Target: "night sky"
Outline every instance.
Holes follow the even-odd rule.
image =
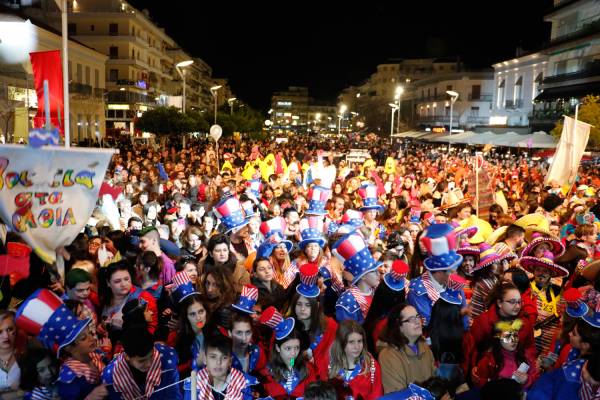
[[[395,58],[436,57],[459,57],[470,67],[490,67],[493,63],[514,57],[517,46],[530,50],[536,49],[549,39],[550,24],[543,21],[543,16],[552,6],[552,0],[454,1],[359,1],[356,5],[334,1],[256,1],[252,2],[173,0],[129,0],[137,9],[149,9],[152,19],[193,56],[202,58],[213,67],[213,77],[227,77],[236,96],[262,110],[268,109],[272,92],[286,89],[288,85],[308,86],[312,96],[321,100],[334,101],[340,90],[352,84],[358,84],[375,71],[376,65]]]

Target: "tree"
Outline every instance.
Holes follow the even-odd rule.
[[[600,147],[600,96],[587,95],[589,96],[584,97],[579,108],[578,116],[578,120],[585,122],[592,125],[588,143],[588,147],[595,148]],[[552,136],[560,138],[563,127],[563,120],[559,120],[556,124],[555,128],[550,132]]]

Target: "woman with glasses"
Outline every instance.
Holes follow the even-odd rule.
[[[388,317],[388,324],[378,343],[379,355],[379,362],[381,366],[384,392],[389,393],[405,389],[411,383],[424,381],[433,376],[435,370],[433,353],[423,338],[422,318],[413,306],[406,304],[399,304],[392,309]]]

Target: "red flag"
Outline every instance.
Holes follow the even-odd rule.
[[[38,110],[34,120],[34,127],[41,128],[45,126],[44,80],[48,80],[50,114],[52,126],[59,129],[62,137],[64,133],[63,121],[65,117],[64,115],[63,92],[63,83],[60,50],[54,50],[52,51],[34,52],[30,53],[35,85],[38,101]]]

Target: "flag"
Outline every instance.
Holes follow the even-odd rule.
[[[552,181],[556,181],[561,185],[567,185],[571,186],[575,181],[580,162],[588,142],[591,125],[581,121],[565,116],[562,132],[552,164],[545,179],[545,183],[548,184]]]
[[[63,91],[63,79],[61,65],[61,58],[59,49],[53,51],[31,52],[30,56],[38,102],[37,114],[34,118],[34,128],[40,128],[44,127],[45,123],[44,81],[48,81],[50,117],[51,123],[54,127],[59,129],[61,135],[64,135],[64,131],[63,120],[64,116]]]

